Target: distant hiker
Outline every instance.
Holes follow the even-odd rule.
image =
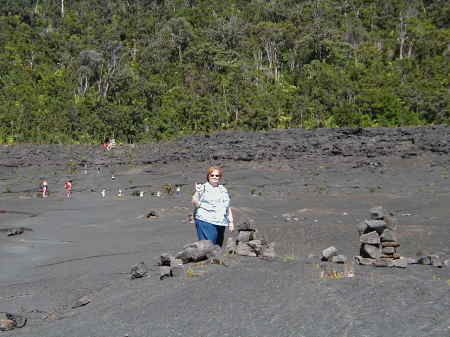
[[[48,182],[45,180],[44,180],[41,185],[41,189],[42,195],[43,198],[47,198],[49,194],[48,186]]]
[[[72,180],[69,180],[65,182],[64,187],[66,195],[67,198],[71,198],[72,194]]]
[[[111,139],[111,140],[108,138],[106,138],[104,144],[103,142],[102,147],[108,151],[109,151],[113,148],[116,147],[116,142],[114,138]]]
[[[106,138],[103,144],[102,145],[103,148],[108,151],[111,149],[110,141],[109,138]]]
[[[192,198],[192,202],[195,208],[194,216],[198,238],[200,240],[210,240],[215,244],[222,246],[224,238],[224,233],[226,226],[232,232],[234,228],[233,216],[230,206],[230,198],[227,189],[222,185],[218,183],[223,176],[223,170],[219,167],[213,166],[208,168],[207,181],[203,184],[195,184],[195,191]]]

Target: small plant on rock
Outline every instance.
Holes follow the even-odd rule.
[[[176,189],[175,186],[176,185],[170,184],[165,184],[163,187],[163,189],[167,195],[172,195],[174,194]]]

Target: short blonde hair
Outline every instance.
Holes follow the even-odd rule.
[[[209,181],[209,176],[210,176],[212,172],[217,171],[219,172],[220,177],[223,177],[223,168],[218,166],[212,166],[208,168],[208,172],[206,178],[207,181]]]

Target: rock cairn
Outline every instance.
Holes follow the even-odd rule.
[[[225,252],[229,254],[235,254],[243,256],[259,257],[268,258],[272,258],[276,257],[275,248],[274,250],[275,245],[273,242],[269,242],[261,236],[260,240],[256,229],[251,222],[244,222],[238,226],[237,231],[237,235],[233,237],[228,238],[227,242],[225,246]]]
[[[355,256],[355,262],[362,265],[371,265],[379,267],[396,267],[405,268],[408,263],[407,259],[402,258],[398,252],[400,245],[396,236],[397,223],[396,219],[391,215],[386,214],[385,210],[380,206],[370,208],[370,220],[365,220],[358,225],[358,229],[360,245],[360,256]]]

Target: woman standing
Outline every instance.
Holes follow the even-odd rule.
[[[230,198],[227,189],[222,185],[218,183],[223,176],[223,170],[219,167],[213,166],[208,169],[207,178],[207,182],[203,184],[196,184],[195,188],[195,192],[192,198],[192,202],[196,209],[194,216],[198,238],[200,240],[211,240],[214,244],[222,246],[224,238],[224,233],[226,226],[232,232],[234,228],[233,217],[230,205]]]

